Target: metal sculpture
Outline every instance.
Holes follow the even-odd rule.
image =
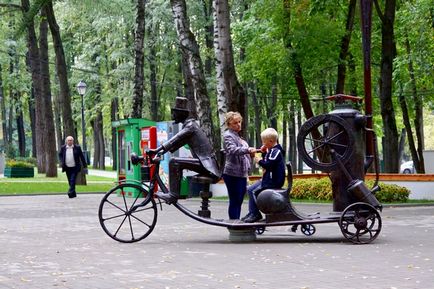
[[[335,207],[346,206],[341,213],[322,216],[318,213],[310,214],[305,214],[298,211],[292,206],[290,199],[290,193],[292,186],[291,164],[287,164],[288,175],[287,179],[288,187],[283,189],[265,189],[257,195],[257,207],[266,215],[265,219],[254,223],[244,223],[240,221],[216,219],[211,218],[211,210],[209,204],[209,199],[212,195],[208,187],[215,180],[206,174],[195,176],[193,181],[204,184],[201,194],[202,202],[197,214],[178,202],[172,203],[176,208],[193,219],[211,225],[226,227],[231,232],[230,237],[236,235],[244,240],[253,240],[257,234],[263,234],[268,226],[291,226],[291,231],[296,232],[299,226],[303,235],[310,236],[316,232],[315,224],[337,222],[345,239],[357,244],[369,243],[377,238],[381,230],[382,221],[378,211],[381,207],[373,193],[377,188],[373,190],[368,189],[361,178],[354,173],[349,167],[349,162],[363,158],[364,154],[357,154],[363,148],[356,148],[356,139],[364,136],[356,135],[357,131],[350,125],[351,121],[363,132],[364,117],[352,110],[344,110],[353,116],[350,121],[344,120],[342,112],[315,117],[309,120],[302,126],[298,139],[299,148],[305,161],[316,168],[329,172],[337,172],[345,177],[346,182],[340,195],[335,196]],[[157,206],[153,193],[157,185],[164,195],[169,192],[158,174],[162,150],[149,151],[143,156],[131,155],[132,163],[136,165],[140,163],[145,170],[150,172],[150,177],[139,184],[122,183],[106,194],[100,203],[99,212],[99,220],[104,231],[112,238],[118,241],[127,243],[136,242],[145,238],[151,233],[155,226],[157,218]],[[135,190],[140,192],[134,200],[126,198],[124,191]],[[329,99],[337,100],[354,98],[345,96],[334,96]],[[313,130],[315,136],[321,136],[317,138],[311,137]],[[318,155],[319,159],[315,159],[314,155]],[[155,169],[145,169],[153,166]]]

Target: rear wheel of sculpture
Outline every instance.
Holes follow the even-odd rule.
[[[136,184],[120,184],[108,192],[101,201],[98,212],[100,224],[107,235],[117,241],[127,243],[131,243],[139,241],[145,238],[151,233],[155,226],[157,219],[157,206],[152,195],[143,186]]]
[[[378,211],[371,205],[363,202],[359,202],[348,206],[344,211],[341,216],[339,221],[339,225],[342,233],[346,239],[356,244],[366,244],[371,242],[377,238],[381,230],[382,224],[381,217]]]
[[[309,236],[313,235],[316,231],[316,229],[314,225],[310,224],[302,224],[301,227],[301,231],[305,236]]]
[[[345,120],[335,115],[326,114],[310,118],[301,127],[297,139],[298,149],[301,157],[306,164],[313,169],[322,171],[329,172],[338,168],[338,163],[336,158],[332,157],[332,150],[336,153],[335,155],[343,164],[350,159],[353,152],[354,137],[351,132],[351,129]]]

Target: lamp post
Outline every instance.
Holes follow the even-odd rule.
[[[81,112],[82,132],[82,141],[83,149],[85,156],[87,162],[87,150],[86,143],[85,130],[84,111],[84,95],[86,91],[87,86],[85,82],[82,79],[77,85],[77,90],[79,94],[81,97]]]

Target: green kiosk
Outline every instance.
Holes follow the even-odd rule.
[[[141,181],[141,173],[140,166],[135,166],[131,164],[130,156],[133,152],[141,156],[145,150],[149,148],[156,148],[157,143],[156,122],[145,119],[133,118],[128,118],[112,122],[112,127],[116,129],[116,136],[117,158],[118,165],[117,169],[118,175],[118,181]],[[126,196],[135,197],[137,196],[138,192],[124,192]]]
[[[171,121],[167,122],[156,122],[149,120],[140,118],[128,118],[112,122],[112,127],[116,129],[116,137],[117,165],[118,181],[141,181],[141,171],[140,166],[136,166],[132,165],[130,158],[131,153],[135,153],[141,156],[148,149],[153,149],[165,142],[180,129],[180,125],[174,127]],[[166,153],[161,162],[161,168],[167,181],[165,183],[168,187],[168,165],[172,156],[183,157],[191,157],[190,150],[184,147],[174,153]],[[190,182],[188,178],[192,173],[184,169],[184,177],[181,183],[181,190],[180,194],[182,199],[188,197],[191,191],[190,186]],[[130,191],[132,192],[123,192],[126,196],[133,197],[137,196],[138,192]]]

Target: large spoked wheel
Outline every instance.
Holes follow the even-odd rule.
[[[345,238],[352,242],[356,244],[366,244],[371,242],[377,238],[381,230],[382,224],[381,218],[379,213],[374,207],[367,203],[359,202],[348,206],[344,211],[340,217],[339,224],[341,231]]]
[[[112,189],[105,195],[101,201],[98,214],[100,223],[104,231],[112,238],[117,241],[127,243],[131,243],[139,241],[145,238],[151,233],[155,226],[157,219],[157,206],[152,195],[145,189],[139,185],[133,184],[120,184]]]
[[[297,141],[298,149],[301,157],[306,164],[312,168],[320,171],[329,172],[338,168],[338,163],[337,159],[332,157],[331,150],[335,150],[337,158],[343,163],[344,163],[350,159],[353,152],[354,137],[351,132],[351,129],[344,119],[332,114],[326,114],[313,117],[308,120],[301,126]]]

